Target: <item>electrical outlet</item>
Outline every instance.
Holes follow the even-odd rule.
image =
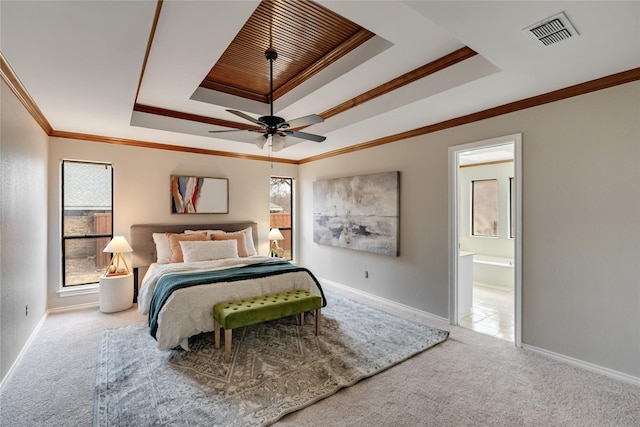
[[[28,305],[26,305],[25,308],[25,316],[28,316]]]
[[[368,271],[364,271],[364,278],[368,278],[369,276],[369,275]]]

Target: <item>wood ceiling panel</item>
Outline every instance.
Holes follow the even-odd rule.
[[[278,57],[274,64],[274,100],[371,38],[375,35],[356,24],[309,0],[263,0],[217,62],[210,71],[200,86],[203,87],[262,102],[268,103],[270,90],[268,61],[263,53],[271,46],[278,52]]]

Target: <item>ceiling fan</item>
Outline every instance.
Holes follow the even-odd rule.
[[[212,133],[237,132],[256,132],[261,134],[253,141],[261,150],[268,141],[272,151],[278,151],[296,144],[304,140],[308,140],[316,142],[323,142],[326,137],[309,133],[293,130],[295,128],[299,128],[322,122],[325,120],[318,115],[314,114],[305,116],[288,121],[283,118],[273,114],[273,62],[277,59],[278,53],[271,47],[265,51],[265,57],[269,61],[270,69],[270,114],[266,116],[262,116],[256,119],[240,111],[228,109],[226,111],[253,123],[259,126],[261,129],[237,130],[230,130],[208,131]]]

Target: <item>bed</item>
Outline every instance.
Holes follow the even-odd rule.
[[[159,349],[165,350],[181,347],[187,351],[190,337],[214,330],[212,308],[216,303],[300,289],[308,291],[323,298],[323,307],[327,304],[321,286],[311,272],[281,259],[257,255],[258,243],[257,224],[253,221],[217,224],[138,224],[130,226],[130,239],[133,250],[132,264],[134,272],[134,296],[138,303],[138,312],[149,316],[149,332],[157,340]]]

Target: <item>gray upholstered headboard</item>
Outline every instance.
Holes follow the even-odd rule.
[[[258,237],[257,222],[243,222],[215,224],[135,224],[130,226],[130,242],[133,250],[132,259],[132,268],[146,268],[157,259],[156,249],[153,237],[153,233],[162,233],[166,232],[177,233],[181,233],[185,230],[193,230],[214,229],[232,232],[242,230],[252,226],[254,244],[258,249]]]

